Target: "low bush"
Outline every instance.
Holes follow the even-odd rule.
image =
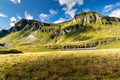
[[[0,54],[13,54],[22,53],[22,51],[14,50],[16,49],[13,49],[9,50],[0,50]]]

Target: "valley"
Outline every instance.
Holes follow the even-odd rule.
[[[0,80],[120,80],[120,0],[0,0]]]
[[[22,19],[15,24],[16,25],[7,30],[0,30],[0,80],[119,80],[120,78],[120,70],[119,65],[120,67],[120,18],[114,17],[108,17],[93,11],[89,11],[87,12],[82,12],[76,15],[71,19],[67,21],[59,23],[46,23],[34,20],[30,20]]]

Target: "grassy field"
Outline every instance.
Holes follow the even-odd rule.
[[[0,55],[0,80],[120,80],[120,49],[105,49],[103,50],[91,50],[73,51],[59,51],[41,52],[36,52],[17,54]]]

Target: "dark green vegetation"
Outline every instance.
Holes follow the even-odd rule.
[[[23,52],[13,49],[9,49],[11,50],[0,50],[0,54],[16,54],[21,53]]]
[[[120,50],[114,49],[110,50],[106,50],[82,51],[62,51],[46,52],[28,53],[13,55],[0,55],[0,80],[120,80]]]
[[[92,47],[103,48],[111,48],[111,46],[113,46],[112,48],[120,48],[120,46],[119,46],[115,44],[120,44],[120,19],[118,18],[105,16],[96,12],[92,11],[88,11],[90,12],[83,12],[79,14],[75,15],[76,16],[72,19],[68,21],[66,21],[62,23],[55,24],[51,23],[45,23],[33,20],[27,20],[23,19],[21,20],[14,26],[8,30],[1,30],[0,33],[0,42],[4,44],[6,45],[2,46],[0,44],[0,48],[8,48],[12,48],[24,51],[38,51],[54,49],[60,49],[65,47],[70,48],[88,48]]]

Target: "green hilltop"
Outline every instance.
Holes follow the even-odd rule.
[[[15,26],[14,26],[8,30],[1,30],[0,33],[0,48],[6,48],[4,49],[10,48],[19,49],[17,50],[26,51],[43,51],[57,49],[55,50],[65,48],[89,48],[93,47],[100,48],[120,48],[120,20],[119,18],[106,16],[103,15],[93,11],[90,11],[86,12],[81,12],[81,13],[74,16],[71,20],[56,24],[52,23],[46,23],[38,21],[32,20],[21,19],[20,21],[15,24]]]

